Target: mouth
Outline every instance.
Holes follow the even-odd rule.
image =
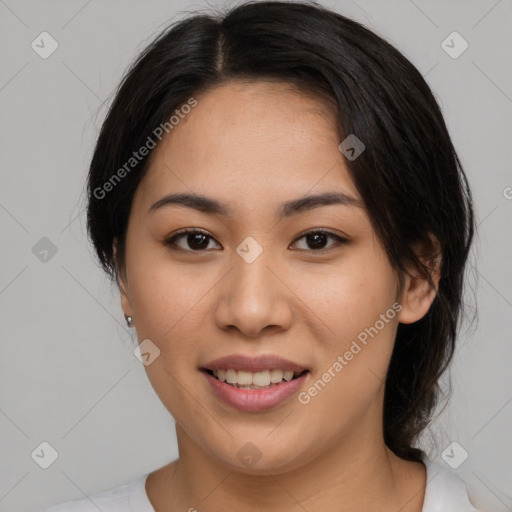
[[[255,372],[250,372],[241,370],[229,369],[225,369],[211,370],[203,367],[201,370],[217,380],[234,388],[250,390],[257,390],[266,389],[279,386],[283,384],[300,378],[310,371],[306,369],[296,372],[289,370],[272,369]]]
[[[300,371],[274,369],[270,370],[259,370],[253,373],[245,370],[200,368],[200,372],[204,377],[213,395],[225,405],[245,413],[254,413],[268,411],[284,405],[306,385],[309,378],[310,370],[304,369]]]

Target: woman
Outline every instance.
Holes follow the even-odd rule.
[[[420,73],[401,53],[362,25],[313,3],[246,2],[221,16],[194,15],[163,32],[139,57],[123,80],[101,130],[89,171],[88,231],[103,268],[118,285],[127,324],[136,330],[141,358],[156,394],[175,419],[180,458],[119,488],[48,509],[56,511],[202,511],[369,510],[415,512],[475,511],[461,479],[429,460],[416,443],[429,422],[438,398],[438,380],[452,358],[461,310],[465,267],[474,232],[471,193],[438,105]]]

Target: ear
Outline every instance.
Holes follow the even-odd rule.
[[[411,264],[407,269],[404,285],[401,298],[402,309],[398,318],[399,322],[406,324],[414,323],[422,318],[428,311],[437,293],[439,286],[441,271],[442,256],[439,243],[436,237],[430,235],[431,242],[428,244],[415,245],[414,249],[416,254],[419,258],[428,268],[436,289],[431,287],[426,276],[421,273],[419,269]]]
[[[118,242],[116,238],[114,238],[113,246],[113,250],[114,260],[116,262],[116,266],[118,281],[119,288],[120,292],[121,304],[122,309],[125,315],[132,316],[132,306],[129,297],[127,284],[124,278],[124,274],[121,270],[117,265],[116,255],[117,251],[117,244]]]

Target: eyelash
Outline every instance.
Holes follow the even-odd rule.
[[[314,229],[303,233],[298,236],[293,243],[294,243],[303,238],[316,234],[324,234],[336,240],[337,243],[328,248],[316,250],[314,249],[300,249],[304,251],[322,254],[329,252],[334,247],[349,244],[350,240],[329,231],[318,229]],[[214,239],[209,233],[200,229],[190,229],[186,228],[176,233],[163,242],[165,246],[173,246],[172,249],[178,251],[199,253],[207,251],[206,249],[194,250],[183,249],[183,248],[176,246],[176,240],[189,234],[201,234],[206,236],[210,239]]]

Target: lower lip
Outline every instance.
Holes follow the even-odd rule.
[[[232,407],[239,410],[249,412],[260,412],[276,407],[284,402],[298,391],[309,374],[309,372],[295,379],[264,389],[244,389],[234,387],[219,380],[203,370],[200,372],[203,373],[211,386],[213,391],[223,402]]]

